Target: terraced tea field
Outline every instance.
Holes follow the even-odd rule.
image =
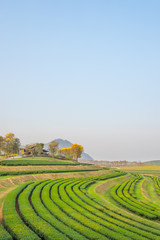
[[[116,172],[92,177],[48,179],[37,181],[31,181],[21,185],[9,193],[5,199],[2,214],[2,219],[0,227],[0,239],[22,239],[26,240],[33,239],[67,239],[85,239],[96,240],[100,239],[104,240],[111,239],[121,239],[128,240],[133,239],[137,240],[154,239],[160,239],[160,179],[156,177],[145,176],[136,174],[129,174],[122,172]]]
[[[120,167],[119,169],[126,172],[131,172],[141,174],[148,174],[152,175],[151,174],[153,175],[160,176],[160,165],[148,165],[150,166],[146,165],[147,166],[143,165],[145,166],[132,166]]]

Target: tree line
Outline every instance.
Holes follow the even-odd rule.
[[[20,147],[21,146],[19,138],[16,138],[14,133],[10,133],[12,132],[8,133],[3,137],[4,136],[0,136],[0,154],[4,153],[5,157],[13,156],[15,154],[19,154],[21,149],[21,154],[21,155],[40,156],[44,154],[50,155],[53,157],[55,157],[58,153],[58,155],[71,158],[77,161],[78,159],[79,158],[80,158],[83,151],[83,146],[78,144],[72,144],[69,148],[65,148],[59,149],[58,144],[57,142],[53,141],[49,144],[49,154],[44,148],[44,144],[42,143],[27,144],[25,147],[25,148],[22,149]]]
[[[83,146],[78,144],[72,144],[71,147],[67,148],[63,148],[58,150],[58,154],[68,156],[76,160],[78,160],[78,158],[80,158],[83,151]]]

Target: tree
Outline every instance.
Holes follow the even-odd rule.
[[[3,152],[4,143],[4,139],[1,135],[0,138],[0,155],[2,150]]]
[[[74,159],[75,159],[77,162],[79,157],[80,158],[83,151],[83,146],[78,144],[72,144],[71,147],[71,154],[72,154]]]
[[[69,146],[69,148],[63,148],[58,150],[58,154],[65,156],[67,156],[73,158],[72,150]]]
[[[12,154],[13,152],[13,147],[15,139],[15,137],[14,133],[9,132],[9,133],[6,134],[4,138],[4,151],[6,155]]]
[[[21,141],[17,138],[15,138],[15,134],[10,132],[6,134],[4,138],[3,147],[3,151],[4,151],[6,155],[17,153],[19,152],[20,142]]]
[[[25,154],[28,155],[32,155],[33,154],[32,150],[33,152],[33,145],[29,145],[29,144],[25,146]]]
[[[58,143],[54,141],[52,141],[49,145],[49,149],[52,156],[54,157],[54,156],[58,149]]]
[[[43,150],[44,144],[42,143],[37,143],[30,145],[26,145],[25,150],[25,154],[30,155],[36,156],[41,155]]]
[[[80,158],[83,151],[83,146],[82,146],[78,144],[72,144],[71,147],[67,148],[63,148],[58,150],[58,152],[59,154],[73,158],[74,158],[77,162],[78,158]]]
[[[18,154],[19,152],[20,144],[21,146],[19,138],[15,138],[14,142],[13,143],[13,153]]]
[[[44,144],[42,143],[36,143],[34,148],[35,152],[34,150],[35,155],[41,155],[43,150]]]

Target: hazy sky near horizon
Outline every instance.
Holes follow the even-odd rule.
[[[128,1],[120,0],[83,0],[79,1],[67,0],[52,1],[32,0],[25,1],[11,0],[0,1],[0,129],[0,136],[13,131],[23,144],[34,142],[42,142],[46,143],[56,138],[61,138],[81,144],[85,147],[85,151],[98,160],[143,160],[160,159],[160,29],[160,0],[134,0]]]

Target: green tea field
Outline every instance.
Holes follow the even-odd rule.
[[[103,239],[101,240],[113,239],[117,240],[122,239],[126,240],[135,239],[135,240],[160,239],[160,178],[154,175],[150,174],[146,175],[123,171],[102,169],[91,166],[82,166],[77,169],[66,169],[64,164],[64,170],[50,175],[46,174],[29,175],[30,179],[20,171],[22,175],[17,176],[7,175],[0,179],[0,202],[1,206],[0,215],[0,239],[4,240],[15,239],[22,239],[26,240],[35,239],[55,239],[57,240],[62,239],[84,240],[88,239],[93,240]]]

